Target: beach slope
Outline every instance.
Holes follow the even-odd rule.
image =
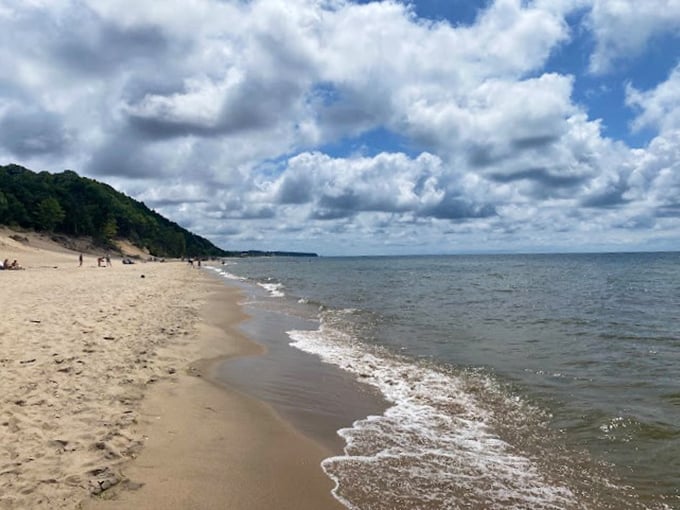
[[[122,264],[114,259],[111,267],[98,267],[95,256],[86,253],[81,268],[77,253],[62,249],[37,236],[13,239],[5,229],[0,234],[0,258],[17,259],[26,270],[0,272],[0,301],[3,315],[0,332],[0,509],[37,508],[61,509],[106,507],[136,508],[341,508],[329,493],[332,485],[318,466],[326,452],[281,421],[267,405],[210,382],[211,361],[222,357],[258,353],[259,347],[236,331],[237,324],[244,318],[238,306],[238,292],[201,271],[179,262]]]

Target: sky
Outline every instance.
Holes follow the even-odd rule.
[[[225,249],[314,251],[322,255],[432,254],[449,253],[680,250],[680,0],[417,0],[411,1],[281,0],[0,0],[0,161],[55,173],[68,169],[109,184]]]

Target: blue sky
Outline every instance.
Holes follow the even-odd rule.
[[[227,249],[313,250],[325,255],[426,253],[663,250],[680,250],[680,23],[678,0],[434,0],[377,2],[338,0],[175,0],[164,2],[66,0],[0,0],[0,64],[13,72],[0,78],[0,161],[55,172],[68,168],[110,184]]]

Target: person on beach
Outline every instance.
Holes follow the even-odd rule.
[[[25,269],[23,267],[19,265],[18,261],[15,258],[11,264],[8,269],[13,270],[21,270]]]
[[[112,266],[111,259],[110,260],[110,256],[107,252],[105,259],[106,259],[106,266]]]
[[[83,263],[83,255],[81,252],[79,255],[79,267],[82,267]]]

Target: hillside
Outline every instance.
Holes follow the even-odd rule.
[[[37,173],[17,165],[0,166],[0,225],[76,237],[91,237],[95,244],[102,247],[115,248],[117,239],[125,239],[143,251],[161,257],[225,256],[229,254],[206,239],[194,234],[150,209],[143,203],[135,200],[98,181],[80,176],[69,170],[56,174],[45,172]]]

